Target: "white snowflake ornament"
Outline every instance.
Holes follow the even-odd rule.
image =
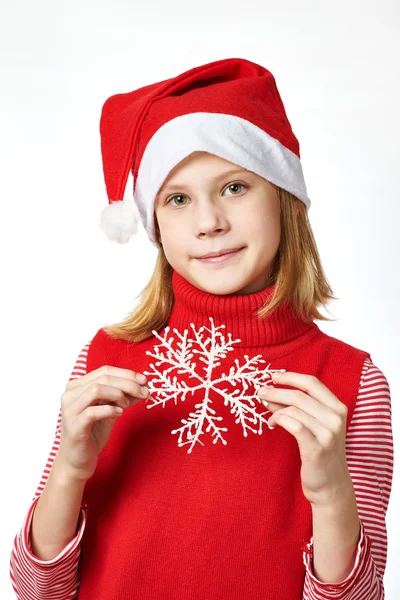
[[[235,358],[236,367],[232,366],[229,371],[215,378],[212,371],[221,364],[220,358],[225,359],[228,352],[234,350],[233,345],[241,340],[232,340],[232,335],[228,332],[228,340],[220,331],[225,325],[215,327],[213,319],[209,317],[212,329],[202,326],[197,332],[193,323],[190,324],[195,337],[189,339],[187,328],[182,335],[176,328],[172,329],[181,339],[173,346],[174,337],[167,338],[171,327],[166,326],[163,338],[155,330],[151,331],[162,343],[154,346],[155,352],[145,352],[157,360],[156,364],[151,363],[152,371],[142,371],[148,378],[149,391],[156,394],[156,399],[149,395],[149,400],[155,400],[152,404],[148,403],[146,408],[152,408],[173,399],[176,405],[178,399],[184,402],[188,393],[194,394],[196,390],[204,390],[204,397],[201,403],[195,404],[196,412],[190,412],[188,420],[182,419],[183,426],[170,432],[174,434],[179,433],[178,447],[190,444],[188,454],[192,451],[194,444],[200,442],[203,446],[200,436],[210,431],[215,445],[219,439],[226,445],[222,433],[229,430],[225,427],[219,427],[217,423],[223,420],[212,407],[213,401],[221,399],[224,406],[229,406],[232,414],[236,416],[235,422],[240,423],[243,429],[243,434],[246,438],[249,430],[261,436],[263,423],[268,423],[264,416],[271,411],[260,413],[256,411],[256,404],[261,404],[257,393],[259,388],[272,383],[271,376],[275,371],[269,369],[270,365],[259,370],[257,364],[267,362],[258,355],[251,358],[244,354],[245,362],[242,366]],[[194,355],[198,355],[199,359],[205,366],[201,367],[203,374],[196,370],[197,363],[191,360]],[[173,374],[187,375],[195,381],[190,385]],[[216,386],[226,381],[230,386],[222,389]],[[170,365],[163,370],[156,369],[163,363]],[[254,392],[248,391],[250,386],[254,386]],[[251,424],[258,424],[258,428],[253,428]],[[165,348],[167,352],[161,352],[160,348]],[[209,332],[204,337],[204,331]]]

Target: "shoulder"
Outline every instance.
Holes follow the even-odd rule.
[[[135,342],[111,336],[102,326],[94,335],[89,343],[87,350],[87,372],[91,371],[103,365],[107,365],[116,366],[122,368],[132,368],[133,364],[140,363],[141,358],[154,343],[154,335],[142,341]]]
[[[389,391],[389,385],[386,377],[383,371],[375,363],[370,353],[366,350],[359,348],[340,339],[321,332],[324,340],[329,343],[329,345],[340,353],[343,357],[357,357],[361,364],[360,383],[360,389],[364,389],[372,388],[375,390],[377,386],[383,387]]]
[[[375,364],[370,355],[368,355],[363,362],[360,384],[360,392],[367,393],[371,393],[371,395],[387,395],[390,399],[390,389],[388,380],[382,370]]]
[[[336,347],[344,351],[351,352],[362,353],[366,355],[370,356],[369,352],[365,350],[355,346],[339,338],[330,335],[324,331],[320,330],[320,334],[322,339],[325,343],[329,343],[331,346]]]
[[[334,365],[335,370],[343,374],[351,372],[360,374],[366,360],[371,358],[370,353],[366,350],[357,347],[336,337],[331,336],[320,329],[319,334],[313,341],[314,349],[319,361],[327,367]]]

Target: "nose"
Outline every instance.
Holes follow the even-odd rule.
[[[204,235],[208,235],[215,232],[225,230],[228,226],[228,220],[222,209],[211,199],[206,199],[198,202],[195,210],[193,214],[193,221],[194,235],[199,236]]]

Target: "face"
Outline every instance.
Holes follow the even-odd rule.
[[[196,287],[213,294],[249,294],[265,289],[268,284],[270,267],[278,250],[280,241],[280,204],[277,190],[270,182],[255,174],[217,156],[204,152],[194,152],[183,160],[171,170],[160,189],[155,200],[155,214],[160,233],[160,241],[168,261],[173,268]],[[201,260],[202,255],[229,249],[241,249],[216,262]]]

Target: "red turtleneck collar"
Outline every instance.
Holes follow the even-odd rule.
[[[224,324],[227,332],[231,333],[233,338],[242,340],[234,345],[246,347],[277,346],[282,350],[282,344],[295,340],[307,332],[311,338],[319,332],[318,326],[313,322],[306,322],[299,318],[289,302],[281,306],[271,315],[262,319],[258,318],[255,313],[274,293],[275,284],[258,292],[245,295],[234,294],[216,295],[199,289],[174,270],[172,276],[172,283],[175,299],[168,324],[171,329],[176,328],[181,331],[188,327],[188,323],[193,323],[196,328],[209,324],[209,317],[213,317],[215,325]],[[289,343],[293,350],[297,344]],[[305,338],[301,337],[303,343]]]

